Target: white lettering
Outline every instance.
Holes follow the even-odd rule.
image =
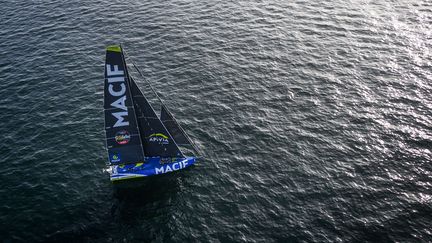
[[[174,167],[180,165],[178,163],[174,163],[172,167],[174,171],[177,170],[181,169],[177,167],[178,168]]]
[[[113,127],[126,126],[130,125],[129,124],[129,122],[125,121],[124,120],[123,116],[127,116],[128,114],[127,110],[126,112],[120,112],[112,113],[113,116],[117,118],[117,120]]]
[[[113,96],[120,96],[125,94],[126,88],[123,82],[121,85],[120,83],[121,90],[119,91],[115,91],[113,90],[113,86],[111,83],[108,87],[109,93]]]
[[[155,168],[155,173],[157,174],[161,173],[165,173],[164,168],[163,166],[159,168]]]
[[[126,98],[126,96],[123,96],[111,104],[111,106],[127,111],[127,108],[125,104]]]
[[[159,168],[155,168],[155,174],[165,173],[170,172],[176,171],[185,168],[187,164],[188,166],[188,162],[189,161],[186,160],[182,161],[175,163],[172,164],[172,166],[171,168],[169,164],[165,167],[163,166]]]
[[[108,83],[123,82],[125,82],[124,76],[120,76],[122,77],[112,77],[108,78]]]
[[[126,89],[125,82],[124,71],[119,69],[118,65],[114,65],[106,64],[107,81],[109,82],[108,88],[109,94],[115,97],[121,97],[111,104],[112,108],[113,107],[124,110],[124,112],[115,112],[111,114],[117,119],[113,127],[129,126],[129,122],[124,119],[128,117],[127,107],[125,103],[126,101]],[[109,77],[111,76],[121,76],[119,77]],[[118,85],[114,88],[114,87],[115,85]]]
[[[164,173],[168,172],[172,172],[172,170],[170,166],[168,164],[167,166]]]
[[[124,72],[122,70],[118,70],[118,65],[113,65],[114,69],[113,70],[110,64],[106,64],[106,66],[107,76],[122,75],[124,75]]]

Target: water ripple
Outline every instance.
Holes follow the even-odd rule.
[[[1,221],[9,223],[0,228],[0,234],[5,241],[90,241],[95,242],[192,241],[428,241],[431,237],[432,114],[431,81],[431,4],[426,1],[382,1],[378,2],[344,1],[218,1],[210,2],[188,1],[86,1],[80,4],[61,1],[20,1],[3,3],[0,12],[0,47],[3,57],[0,61],[0,88],[3,142],[0,146],[4,164],[1,175]],[[136,63],[195,141],[205,159],[192,169],[150,181],[137,189],[116,190],[111,187],[105,169],[106,156],[103,127],[103,70],[104,46],[122,42],[129,57]],[[145,82],[137,77],[138,84],[144,88]]]

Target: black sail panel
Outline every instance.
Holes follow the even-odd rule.
[[[191,145],[191,144],[184,132],[168,110],[163,104],[161,107],[161,120],[169,132],[172,136],[177,145]]]
[[[108,46],[106,53],[105,78],[104,91],[104,105],[106,140],[110,165],[142,162],[144,161],[144,154],[137,121],[128,80],[127,68],[125,64],[123,54],[120,46]]]
[[[166,158],[169,157],[184,157],[182,153],[173,139],[171,135],[158,117],[153,109],[136,84],[130,76],[131,89],[133,97],[135,109],[137,115],[141,138],[144,149],[145,155],[149,157],[153,157],[158,156]]]

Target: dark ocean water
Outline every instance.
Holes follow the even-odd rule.
[[[355,0],[313,1],[185,1],[0,1],[0,105],[2,142],[0,148],[2,166],[0,176],[0,237],[4,242],[67,241],[86,242],[336,242],[371,241],[432,242],[432,2],[392,0],[366,1]],[[192,169],[143,182],[142,187],[131,189],[113,189],[107,174],[103,110],[103,78],[105,46],[121,42],[130,59],[136,63],[198,146],[204,158]]]

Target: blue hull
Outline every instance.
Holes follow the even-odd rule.
[[[127,180],[128,179],[145,177],[155,175],[163,174],[183,169],[189,167],[195,163],[195,157],[181,158],[175,159],[169,163],[161,163],[161,159],[157,157],[150,158],[146,158],[145,163],[140,163],[121,165],[116,165],[110,166],[110,177],[111,181]]]

